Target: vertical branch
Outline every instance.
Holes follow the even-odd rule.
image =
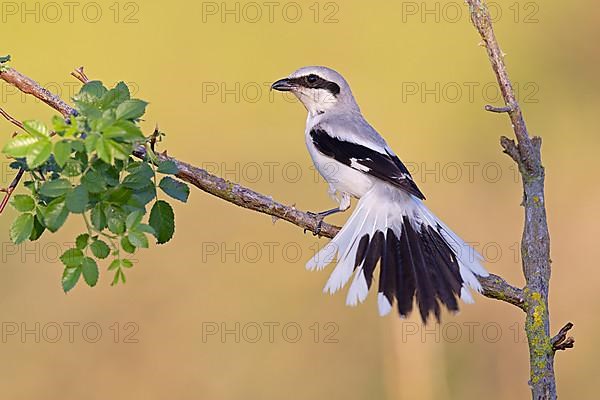
[[[527,286],[524,290],[526,318],[526,329],[530,355],[530,383],[533,399],[557,399],[553,362],[556,349],[550,335],[548,303],[549,283],[551,271],[550,248],[550,240],[546,216],[544,189],[545,172],[541,162],[541,139],[537,137],[530,137],[504,63],[504,56],[496,40],[489,12],[484,0],[467,0],[470,10],[471,20],[481,36],[504,99],[506,106],[499,108],[486,105],[486,110],[496,112],[505,112],[509,114],[517,142],[502,136],[501,144],[505,151],[518,165],[522,177],[524,194],[523,204],[525,211],[524,229],[521,244],[522,264]]]

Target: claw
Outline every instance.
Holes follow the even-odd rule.
[[[313,217],[318,219],[318,222],[316,227],[314,231],[312,231],[313,235],[313,236],[317,236],[321,234],[322,224],[325,216],[320,213],[314,213],[310,211],[306,213],[310,215]],[[305,228],[304,233],[309,229]]]
[[[321,218],[318,222],[317,226],[316,228],[314,233],[313,231],[313,236],[319,236],[321,232],[323,220],[323,218]]]

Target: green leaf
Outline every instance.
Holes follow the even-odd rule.
[[[120,177],[121,169],[117,169],[115,166],[111,166],[105,163],[98,159],[98,163],[100,163],[100,168],[98,168],[98,171],[101,172],[106,180],[108,186],[117,186],[120,181]]]
[[[105,162],[112,165],[114,162],[114,155],[108,140],[106,140],[102,137],[98,137],[95,144],[95,148],[99,158]]]
[[[155,202],[152,208],[149,220],[149,224],[156,232],[157,243],[162,244],[167,242],[172,238],[175,228],[173,211],[170,205],[166,201],[160,200]]]
[[[38,139],[25,134],[19,134],[7,142],[3,148],[2,152],[12,157],[24,157],[28,154],[30,146],[38,142]]]
[[[127,216],[126,221],[126,226],[128,230],[134,229],[140,224],[144,214],[142,211],[134,211]]]
[[[130,189],[120,186],[118,187],[114,188],[107,192],[105,196],[104,196],[108,202],[120,204],[125,204],[131,197],[134,192]]]
[[[103,132],[107,128],[111,126],[115,121],[114,110],[106,110],[99,119],[88,119],[91,129],[95,132]]]
[[[126,83],[122,81],[119,81],[113,90],[114,90],[119,93],[119,94],[123,100],[129,100],[130,96],[130,91]]]
[[[70,126],[71,125],[67,124],[65,119],[64,118],[57,115],[53,115],[51,120],[53,129],[56,131],[63,131],[69,128]]]
[[[132,175],[136,175],[141,176],[145,178],[151,178],[154,176],[154,172],[148,163],[140,161],[134,161],[127,166],[126,171]]]
[[[87,247],[89,239],[89,234],[85,233],[84,234],[80,234],[76,239],[76,247],[81,250],[83,250]]]
[[[110,253],[110,249],[108,245],[103,241],[99,239],[95,241],[90,245],[90,248],[95,257],[100,258],[98,259],[103,259],[107,258]]]
[[[54,116],[52,120],[53,128],[56,133],[60,136],[67,137],[74,137],[78,132],[78,122],[76,117],[62,118],[58,116]]]
[[[130,174],[124,178],[122,183],[124,187],[137,191],[142,189],[146,189],[149,186],[154,186],[152,180],[148,178],[145,178],[141,176],[135,175]]]
[[[113,269],[118,269],[121,265],[121,263],[119,259],[116,259],[112,261],[108,268],[108,271],[115,270]]]
[[[44,139],[38,141],[30,146],[27,153],[26,158],[26,162],[30,169],[36,168],[43,164],[50,157],[52,150],[52,142],[48,139]]]
[[[47,127],[42,123],[38,121],[34,120],[30,120],[28,121],[24,121],[23,124],[25,131],[29,133],[33,137],[40,139],[48,139],[49,131]]]
[[[148,248],[149,245],[148,240],[145,234],[140,232],[137,232],[133,231],[135,232],[130,232],[127,236],[131,244],[138,248]]]
[[[122,270],[119,267],[116,272],[112,281],[111,286],[117,285],[120,279],[121,279],[122,282],[125,283],[125,278]],[[120,266],[120,263],[119,264]]]
[[[9,55],[5,56],[1,56],[0,59],[0,64],[6,63],[10,61],[11,60],[11,56]]]
[[[19,244],[29,238],[32,232],[34,223],[34,218],[32,214],[26,213],[28,214],[22,214],[15,219],[10,228],[10,237],[14,244]]]
[[[143,232],[148,233],[152,235],[156,235],[156,233],[154,229],[149,225],[145,224],[140,224],[134,229],[139,232]]]
[[[151,201],[156,198],[156,187],[152,184],[144,188],[136,190],[133,194],[131,199],[127,204],[134,204],[141,208],[142,208]]]
[[[102,83],[101,81],[97,80],[92,80],[83,85],[80,90],[79,94],[83,94],[83,93],[91,95],[95,98],[99,98],[105,94],[108,90]]]
[[[124,143],[119,143],[111,139],[108,139],[100,136],[96,142],[96,151],[99,157],[105,162],[112,165],[115,159],[122,160],[128,159],[131,152],[131,145]]]
[[[104,177],[100,172],[90,169],[82,177],[81,182],[86,188],[90,193],[100,193],[106,191],[107,187],[106,181]]]
[[[130,174],[125,177],[123,181],[123,186],[136,190],[142,189],[147,187],[152,184],[151,178],[155,175],[152,169],[148,164],[144,163],[136,164],[134,168],[127,168]]]
[[[85,257],[82,262],[82,266],[81,268],[85,282],[91,287],[95,286],[98,280],[99,273],[98,268],[96,261],[89,257]]]
[[[60,259],[66,267],[79,267],[83,261],[84,255],[82,251],[78,248],[72,248],[65,251],[60,257]]]
[[[135,251],[135,246],[133,246],[133,245],[126,236],[121,239],[121,246],[124,251],[128,253],[133,254]]]
[[[66,205],[69,211],[73,213],[82,213],[86,210],[89,200],[89,196],[85,186],[81,185],[75,188],[67,193],[66,198]]]
[[[98,138],[101,136],[97,133],[89,133],[84,140],[84,144],[85,148],[88,153],[92,153],[96,148]]]
[[[71,151],[71,146],[70,142],[64,140],[55,143],[54,148],[54,157],[57,164],[62,168],[70,157]]]
[[[168,176],[166,176],[160,181],[159,186],[166,194],[175,199],[179,200],[183,202],[187,202],[189,195],[190,191],[189,187],[185,184]]]
[[[64,167],[62,172],[63,176],[74,177],[79,175],[82,173],[83,167],[82,161],[75,159],[68,159]],[[73,144],[75,143],[77,142],[73,142]]]
[[[93,131],[101,132],[113,124],[116,120],[115,115],[115,110],[109,109],[103,112],[100,118],[88,118],[89,124]]]
[[[112,139],[117,138],[122,141],[133,142],[144,140],[144,136],[140,128],[134,123],[128,120],[119,120],[111,126],[104,130],[103,137]]]
[[[62,286],[65,293],[69,291],[75,286],[78,281],[81,274],[81,267],[66,267],[63,272],[62,281]]]
[[[42,205],[38,204],[35,211],[36,218],[43,224],[45,217],[44,217],[47,207]]]
[[[48,204],[48,205],[44,213],[44,224],[51,232],[55,232],[63,225],[65,221],[68,216],[69,212],[66,206],[64,197],[59,197]]]
[[[117,217],[109,217],[108,220],[108,229],[113,233],[119,235],[125,232],[125,225],[122,219],[121,219]]]
[[[109,90],[101,99],[101,105],[104,109],[116,107],[124,101],[130,99],[130,94],[129,90],[127,86],[124,82],[119,82],[114,88]]]
[[[133,267],[133,262],[131,260],[127,259],[122,259],[121,261],[121,265],[126,268],[130,268]]]
[[[140,118],[145,112],[145,109],[148,103],[144,101],[136,99],[133,99],[125,101],[118,106],[116,112],[116,118],[124,120],[132,120]]]
[[[19,212],[29,212],[34,210],[35,206],[35,200],[31,196],[19,194],[20,195],[14,195],[11,201],[12,206]]]
[[[166,160],[158,163],[158,167],[157,171],[160,173],[167,174],[176,175],[179,171],[177,165],[174,161],[170,160]]]
[[[107,225],[107,218],[102,208],[102,207],[101,203],[97,203],[94,207],[91,212],[91,220],[92,224],[96,229],[100,231],[104,229]]]
[[[113,140],[108,140],[110,148],[114,158],[118,160],[127,160],[132,153],[132,149],[131,145],[124,143],[119,143]]]
[[[42,235],[46,228],[45,227],[40,221],[39,217],[36,215],[34,218],[34,223],[32,232],[29,238],[30,241],[34,241],[39,239]]]
[[[97,100],[98,100],[107,93],[108,90],[103,86],[102,82],[96,80],[94,81],[90,81],[83,85],[78,94],[74,96],[74,100],[78,105],[83,104],[95,104]]]
[[[41,195],[52,198],[58,197],[63,195],[69,191],[72,186],[69,180],[63,178],[60,179],[56,179],[51,181],[47,181],[40,187],[39,192]]]
[[[78,140],[75,140],[71,141],[71,148],[77,152],[84,152],[85,148],[85,142],[82,140],[76,139]],[[87,163],[87,158],[85,161],[86,165]]]

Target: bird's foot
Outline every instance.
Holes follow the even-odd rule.
[[[320,235],[322,227],[323,221],[326,215],[323,215],[323,213],[319,213],[307,212],[309,215],[317,219],[317,224],[315,228],[316,229],[312,231],[314,237]],[[306,233],[308,229],[309,228],[305,228],[303,233]]]

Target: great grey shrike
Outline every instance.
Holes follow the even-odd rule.
[[[316,168],[329,184],[329,193],[338,203],[339,207],[318,214],[320,218],[348,209],[352,197],[359,199],[355,209],[336,237],[307,263],[307,270],[322,269],[337,258],[337,263],[323,291],[333,294],[352,280],[347,296],[346,304],[355,305],[364,301],[372,284],[375,268],[379,263],[378,308],[381,315],[389,314],[395,298],[399,314],[405,318],[412,310],[415,297],[424,324],[432,312],[439,322],[441,304],[451,311],[458,311],[458,297],[468,303],[474,302],[468,288],[481,292],[481,286],[477,276],[485,277],[489,274],[481,265],[482,257],[471,248],[434,215],[423,203],[424,197],[405,166],[374,128],[365,120],[347,82],[338,72],[325,67],[311,66],[298,69],[289,76],[272,84],[272,89],[292,92],[308,110],[305,134],[306,145]]]

